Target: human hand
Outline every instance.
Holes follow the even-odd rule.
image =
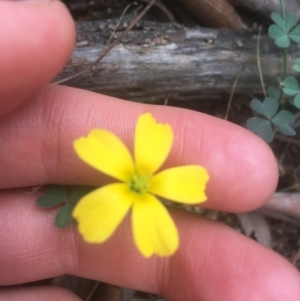
[[[284,258],[222,224],[186,212],[170,209],[180,233],[180,249],[170,258],[143,258],[133,244],[129,217],[125,220],[110,240],[98,246],[84,243],[74,226],[60,231],[53,226],[54,212],[40,210],[36,204],[36,194],[30,194],[25,187],[50,183],[99,185],[108,180],[79,160],[72,147],[73,140],[88,133],[91,128],[105,128],[121,137],[129,147],[134,143],[132,135],[137,117],[145,111],[151,112],[159,122],[168,122],[174,130],[175,141],[166,166],[198,164],[206,167],[211,177],[207,190],[208,200],[204,205],[209,208],[233,212],[240,212],[254,209],[263,204],[275,189],[277,181],[277,167],[272,153],[267,145],[248,131],[232,124],[204,114],[175,108],[132,103],[77,89],[51,85],[46,85],[67,61],[74,45],[74,27],[68,13],[60,2],[11,2],[1,1],[0,6],[0,111],[2,115],[0,123],[0,165],[2,169],[0,184],[1,189],[0,196],[0,285],[4,286],[33,281],[65,274],[72,274],[162,295],[169,300],[237,301],[268,300],[300,301],[300,275]],[[74,301],[79,299],[70,292],[54,287],[0,288],[0,301],[15,300],[53,300]]]

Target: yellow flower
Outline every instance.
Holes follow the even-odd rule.
[[[158,124],[150,113],[144,113],[138,119],[135,132],[134,159],[122,141],[112,133],[103,129],[92,129],[87,137],[82,137],[74,141],[74,149],[78,156],[85,162],[100,171],[121,181],[97,189],[83,197],[76,206],[73,212],[73,216],[78,222],[79,231],[87,243],[102,243],[111,237],[130,209],[132,209],[132,225],[134,241],[140,252],[146,257],[156,254],[162,256],[172,255],[177,249],[179,245],[179,237],[177,229],[170,215],[164,205],[159,201],[155,195],[177,202],[188,204],[194,204],[204,202],[207,198],[204,191],[209,177],[205,168],[195,165],[170,168],[155,174],[164,162],[170,151],[173,141],[173,133],[169,124]]]

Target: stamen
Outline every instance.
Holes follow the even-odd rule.
[[[149,187],[149,176],[141,175],[134,175],[129,183],[129,185],[130,189],[137,193],[143,193],[147,191]]]

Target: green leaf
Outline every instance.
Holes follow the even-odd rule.
[[[269,36],[273,39],[275,39],[275,43],[278,47],[282,48],[286,48],[290,46],[290,40],[287,33],[282,29],[276,25],[275,26],[274,24],[269,27],[268,32]]]
[[[59,209],[61,210],[59,210],[55,220],[55,225],[59,228],[64,228],[68,226],[68,225],[72,220],[72,212],[74,208],[74,207],[72,204],[68,203]]]
[[[278,107],[278,101],[275,99],[270,97],[266,97],[263,102],[258,101],[260,100],[254,99],[252,100],[250,104],[251,108],[255,111],[259,113],[265,117],[269,119],[270,119],[274,116],[277,111]]]
[[[299,110],[300,108],[300,94],[297,94],[295,98],[294,99],[294,104]]]
[[[268,32],[269,36],[273,39],[275,39],[283,37],[287,37],[287,34],[280,28],[276,25],[271,25],[268,30]]]
[[[286,110],[283,110],[276,114],[272,120],[272,122],[277,129],[282,133],[288,135],[295,135],[296,133],[294,129],[290,126],[295,122],[295,117],[291,112]]]
[[[297,94],[298,92],[299,94],[299,86],[297,80],[292,76],[288,76],[283,82],[283,87],[284,85],[283,92],[287,95],[292,96]]]
[[[267,95],[277,100],[277,102],[280,96],[280,90],[277,89],[271,86],[270,85],[267,89]]]
[[[298,44],[300,44],[300,25],[299,25],[293,29],[289,34],[289,36],[292,40]]]
[[[287,110],[283,110],[276,114],[272,120],[273,123],[282,122],[280,123],[285,123],[289,125],[291,125],[295,122],[295,118],[294,114]]]
[[[268,32],[269,36],[273,39],[275,39],[275,43],[278,47],[282,48],[286,48],[290,46],[290,39],[291,39],[295,42],[300,44],[300,25],[296,26],[297,22],[297,16],[294,14],[288,14],[284,19],[277,13],[273,13],[271,17],[275,24],[271,25],[268,30]]]
[[[284,20],[281,16],[280,14],[276,13],[272,13],[271,16],[271,18],[275,24],[276,24],[283,30],[285,30],[285,24]]]
[[[69,201],[74,205],[76,205],[79,200],[85,195],[89,193],[94,190],[95,190],[96,187],[92,186],[74,186],[69,197]]]
[[[298,72],[300,72],[300,60],[299,57],[296,61],[296,63],[297,64],[293,65],[293,69]]]
[[[277,125],[275,126],[278,131],[286,135],[294,136],[296,133],[296,132],[293,128],[286,124],[281,124],[283,125]]]
[[[37,202],[38,206],[42,207],[43,208],[50,208],[65,203],[67,200],[67,196],[66,187],[61,185],[50,185],[48,186],[47,186],[45,195],[42,195],[38,197]]]
[[[283,48],[288,48],[290,45],[290,40],[288,36],[286,35],[275,39],[275,43],[278,47]]]
[[[253,117],[247,120],[247,127],[248,129],[256,134],[261,137],[264,141],[268,143],[272,141],[274,137],[274,134],[272,129],[271,122],[268,120],[257,117]]]
[[[297,24],[298,19],[296,15],[294,14],[287,14],[285,18],[284,17],[285,31],[288,32]]]
[[[267,117],[266,114],[264,106],[258,99],[252,99],[252,101],[250,103],[250,107],[256,112],[266,117]]]
[[[300,65],[293,65],[293,70],[299,72],[300,72]]]

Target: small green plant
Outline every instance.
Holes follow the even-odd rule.
[[[277,99],[270,97],[266,97],[262,103],[258,99],[253,99],[250,104],[251,108],[265,118],[258,117],[254,117],[250,118],[247,122],[247,127],[252,131],[257,133],[267,142],[271,142],[273,139],[275,130],[287,135],[295,135],[295,130],[290,126],[294,123],[295,119],[294,115],[290,111],[284,110],[280,110],[278,113],[278,108],[279,104]]]
[[[277,13],[274,13],[270,16],[274,23],[268,28],[268,34],[278,47],[283,49],[283,70],[278,89],[270,86],[267,90],[267,94],[264,100],[253,99],[250,104],[252,110],[260,115],[259,117],[252,117],[247,120],[247,128],[258,135],[268,143],[272,141],[276,132],[279,132],[286,135],[295,135],[296,133],[292,127],[295,121],[295,117],[293,113],[285,108],[289,102],[290,103],[300,110],[300,90],[298,82],[294,76],[287,76],[287,51],[293,41],[294,42],[300,45],[300,25],[297,25],[297,16],[294,14],[285,14],[284,0],[281,0],[281,15]],[[293,70],[300,73],[300,58],[298,58],[293,66]]]
[[[275,24],[271,25],[269,28],[268,32],[270,37],[275,40],[275,44],[279,47],[282,48],[286,48],[290,46],[290,40],[291,40],[297,43],[300,43],[300,25],[299,25],[295,27],[297,23],[297,16],[294,14],[289,14],[285,16],[281,16],[277,13],[272,13],[271,18]]]
[[[47,185],[46,189],[44,194],[38,197],[37,202],[38,206],[42,208],[48,209],[49,208],[60,207],[57,213],[55,220],[55,225],[59,228],[64,228],[68,226],[70,222],[76,222],[72,217],[72,213],[75,206],[80,199],[85,195],[95,189],[94,187],[86,186],[79,186],[69,187],[61,185]]]

